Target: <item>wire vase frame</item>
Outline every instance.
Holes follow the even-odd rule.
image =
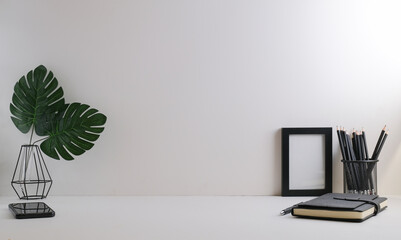
[[[46,165],[43,157],[42,152],[37,145],[22,145],[19,154],[16,166],[14,172],[11,184],[14,190],[20,199],[29,200],[41,199],[46,198],[49,192],[53,182]]]

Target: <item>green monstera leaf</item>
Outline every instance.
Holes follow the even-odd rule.
[[[51,71],[47,71],[46,67],[40,65],[32,71],[32,69],[26,76],[22,76],[19,81],[15,84],[14,91],[12,98],[12,102],[10,105],[10,110],[12,114],[11,118],[16,127],[23,133],[27,133],[34,126],[36,134],[43,137],[45,134],[40,127],[36,126],[41,123],[37,119],[42,119],[44,115],[55,113],[66,103],[63,97],[63,89],[58,86],[58,82]]]
[[[60,159],[60,155],[64,160],[72,160],[74,159],[72,155],[80,155],[89,150],[94,146],[93,142],[97,140],[100,134],[104,129],[103,125],[107,122],[107,117],[103,114],[85,104],[77,103],[74,103],[67,105],[57,113],[51,113],[44,117],[42,128],[45,133],[49,136],[46,140],[41,143],[40,147],[45,154],[55,159]]]
[[[13,97],[10,106],[11,118],[16,127],[23,133],[28,133],[32,128],[31,142],[34,131],[39,136],[47,136],[35,142],[34,143],[44,140],[40,146],[43,152],[48,156],[55,159],[73,160],[74,156],[78,156],[91,149],[103,130],[107,119],[105,115],[85,104],[77,103],[65,104],[63,89],[58,86],[58,82],[51,71],[48,71],[42,64],[23,77],[15,84]]]

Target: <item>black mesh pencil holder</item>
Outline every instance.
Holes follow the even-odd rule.
[[[377,181],[377,164],[378,160],[341,160],[343,163],[343,169],[344,193],[354,193],[374,195],[378,194]]]

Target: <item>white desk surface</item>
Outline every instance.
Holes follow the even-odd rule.
[[[146,240],[150,239],[177,240],[190,240],[197,239],[212,240],[219,239],[226,240],[311,239],[334,239],[338,240],[351,239],[401,239],[401,196],[389,196],[389,207],[377,216],[360,223],[355,223],[308,219],[297,218],[290,215],[283,216],[279,215],[280,210],[299,202],[311,199],[311,197],[234,196],[218,197],[187,196],[177,197],[103,197],[99,196],[81,197],[67,197],[51,196],[43,201],[56,211],[56,216],[51,218],[15,220],[8,208],[8,204],[14,202],[22,202],[15,197],[0,197],[0,240],[42,240],[113,239]]]

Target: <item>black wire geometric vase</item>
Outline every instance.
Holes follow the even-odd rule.
[[[53,182],[51,178],[44,160],[42,153],[40,149],[37,145],[22,145],[19,154],[16,166],[14,172],[11,184],[14,190],[20,199],[28,200],[41,199],[46,198],[49,192]]]

